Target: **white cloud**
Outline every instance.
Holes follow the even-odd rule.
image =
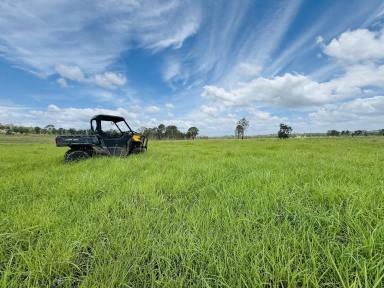
[[[354,63],[364,61],[376,61],[384,58],[384,30],[377,32],[373,32],[366,29],[359,29],[357,30],[344,32],[337,39],[333,39],[329,44],[325,46],[324,52],[328,55],[340,61],[350,63]]]
[[[50,104],[48,107],[48,112],[59,112],[60,110],[61,109],[57,106],[53,104]]]
[[[76,66],[72,66],[60,64],[61,65],[56,65],[55,69],[57,73],[62,77],[57,80],[58,84],[63,87],[67,87],[68,85],[67,80],[78,81],[76,82],[94,84],[100,87],[109,89],[113,89],[120,86],[124,86],[127,80],[125,76],[120,73],[109,72],[105,72],[100,74],[95,74],[91,76],[86,77],[80,67]]]
[[[66,79],[62,78],[58,78],[56,81],[60,86],[64,88],[67,87],[68,87],[68,83],[67,83]]]
[[[329,105],[317,111],[309,114],[312,118],[321,119],[327,121],[338,121],[344,118],[351,119],[351,116],[360,116],[367,115],[373,118],[379,115],[384,117],[384,96],[376,96],[369,98],[359,98],[349,101],[338,104]]]
[[[384,96],[376,96],[369,98],[359,98],[349,101],[337,104],[332,104],[322,107],[318,110],[309,114],[310,125],[317,126],[323,126],[330,128],[355,130],[360,129],[383,129],[382,124],[384,120]]]
[[[56,65],[55,69],[58,74],[63,78],[65,78],[67,79],[81,82],[85,80],[85,77],[81,69],[77,66],[72,66],[60,64],[58,65]]]
[[[156,113],[161,111],[161,109],[159,107],[155,106],[150,106],[145,109],[145,110],[150,113]]]
[[[216,114],[220,111],[218,107],[216,106],[211,106],[203,105],[200,107],[200,111],[205,114],[212,116],[218,115]]]
[[[344,75],[338,78],[335,78],[329,81],[328,84],[336,93],[341,94],[347,97],[353,97],[360,96],[361,90],[365,87],[369,87],[371,86],[380,88],[384,88],[384,65],[366,64],[356,64],[345,68],[346,70]]]
[[[35,126],[37,125],[42,127],[48,124],[52,124],[57,127],[70,128],[89,128],[89,121],[94,115],[101,114],[119,115],[124,117],[129,121],[133,123],[136,128],[142,123],[138,119],[138,114],[124,108],[111,109],[93,108],[61,108],[53,104],[47,106],[47,110],[41,110],[24,107],[8,107],[0,106],[0,123],[8,123],[9,119],[12,119],[12,122],[17,125]]]
[[[110,72],[106,72],[102,74],[97,74],[92,77],[90,81],[101,87],[106,88],[112,89],[121,86],[125,85],[126,81],[126,77],[121,74]]]
[[[384,88],[384,65],[380,66],[371,65],[356,65],[348,67],[345,74],[341,77],[332,79],[327,82],[317,82],[304,75],[295,75],[288,73],[282,76],[278,76],[270,78],[259,77],[247,83],[240,83],[236,88],[229,90],[214,86],[205,86],[202,96],[208,98],[221,100],[226,106],[246,106],[253,103],[264,104],[271,104],[276,106],[298,108],[306,106],[315,106],[336,102],[344,98],[359,97],[363,92],[363,88],[372,86],[382,88]]]
[[[259,111],[255,112],[255,114],[258,118],[266,120],[266,119],[270,119],[271,117],[270,113],[262,111]]]
[[[211,96],[224,100],[225,103],[231,103],[234,99],[236,96],[231,92],[226,91],[224,88],[219,87],[215,86],[208,85],[203,87],[204,90],[202,94],[203,97],[211,97]]]
[[[236,88],[229,91],[219,87],[211,86],[205,86],[204,91],[202,95],[209,98],[214,98],[222,100],[225,105],[230,106],[247,106],[256,102],[260,104],[270,104],[278,106],[295,107],[305,106],[326,103],[331,100],[332,96],[330,89],[325,85],[316,82],[302,75],[293,75],[288,73],[284,75],[270,78],[259,77],[247,83],[239,84]]]
[[[316,39],[316,44],[323,44],[324,42],[324,38],[321,36],[317,36]]]
[[[174,104],[170,103],[166,103],[165,106],[167,109],[174,109],[175,108]]]

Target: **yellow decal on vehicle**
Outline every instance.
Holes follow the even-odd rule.
[[[134,142],[140,142],[140,140],[141,140],[139,135],[134,135],[132,138]]]

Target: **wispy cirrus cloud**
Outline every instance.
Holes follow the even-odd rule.
[[[303,1],[301,0],[292,0],[294,1],[282,2],[277,2],[273,4],[267,12],[268,17],[263,18],[258,27],[257,26],[258,33],[252,33],[252,36],[247,39],[239,52],[240,57],[245,58],[242,60],[251,60],[257,63],[261,66],[264,66],[265,62],[269,60],[272,55],[281,44],[282,40],[296,16]],[[253,49],[250,47],[259,47],[259,49]]]
[[[213,82],[230,84],[261,72],[264,64],[280,46],[285,34],[290,27],[302,3],[302,0],[296,0],[284,2],[276,1],[271,1],[267,8],[258,9],[259,4],[249,0],[235,1],[206,1],[202,2],[201,25],[199,32],[195,35],[194,40],[190,47],[184,49],[178,57],[167,57],[162,73],[164,81],[183,79],[180,84],[184,86],[194,82],[200,83],[203,78],[205,82]],[[248,17],[255,17],[261,19],[256,23],[250,22]]]
[[[112,65],[123,52],[133,47],[142,47],[146,49],[163,49],[169,47],[177,48],[181,47],[184,41],[198,30],[200,22],[198,5],[191,1],[170,1],[166,3],[162,1],[111,0],[103,1],[51,1],[43,0],[36,2],[14,1],[5,0],[0,2],[0,55],[15,64],[43,75],[50,75],[56,73],[57,65],[64,65],[68,67],[77,67],[88,74],[104,73]]]

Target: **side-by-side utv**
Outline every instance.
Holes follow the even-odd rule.
[[[99,155],[112,156],[126,156],[146,151],[148,139],[144,136],[132,130],[123,117],[107,115],[97,115],[90,120],[91,128],[91,135],[87,136],[78,136],[74,135],[68,136],[56,136],[56,147],[71,147],[65,154],[64,158],[67,162],[80,160]]]

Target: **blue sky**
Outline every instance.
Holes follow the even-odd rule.
[[[262,134],[276,132],[279,122],[289,123],[296,132],[323,131],[330,129],[383,129],[384,111],[384,2],[380,0],[312,0],[267,1],[257,0],[219,1],[95,0],[91,1],[47,0],[24,1],[18,0],[1,0],[0,5],[0,122],[28,125],[41,125],[53,124],[59,127],[88,127],[88,118],[97,113],[119,114],[126,117],[134,128],[175,124],[183,130],[196,125],[204,135],[219,135],[232,134],[237,120],[243,117],[250,119],[249,134]]]

